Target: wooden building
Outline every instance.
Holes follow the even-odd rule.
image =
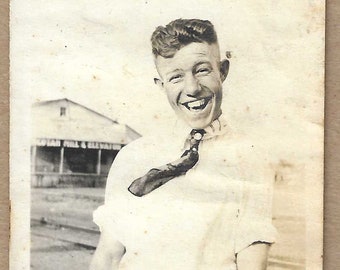
[[[108,172],[113,161],[120,149],[130,142],[141,136],[141,135],[128,126],[121,124],[82,105],[67,99],[60,99],[35,103],[32,107],[31,166],[32,186],[36,187],[67,186],[85,186],[89,187],[104,186]]]

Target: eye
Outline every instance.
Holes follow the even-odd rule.
[[[207,67],[200,67],[202,68],[198,68],[196,71],[197,76],[198,75],[203,75],[201,76],[208,75],[211,71],[211,69]]]
[[[176,83],[180,81],[183,77],[181,74],[176,74],[172,76],[171,76],[169,80],[169,82],[174,83]]]
[[[210,71],[206,68],[201,68],[203,69],[200,69],[196,72],[199,73],[206,73]]]

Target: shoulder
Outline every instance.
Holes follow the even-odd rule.
[[[171,132],[161,131],[157,134],[154,134],[142,137],[130,143],[121,149],[117,156],[118,160],[128,158],[133,160],[138,159],[139,162],[152,163],[159,161],[164,162],[162,157],[166,157],[169,155],[173,154],[172,151],[178,150],[182,151],[186,137],[187,136],[179,136]]]
[[[247,175],[247,179],[251,179],[259,183],[267,184],[271,183],[271,182],[274,177],[274,173],[271,167],[272,161],[271,155],[270,153],[270,149],[264,140],[256,138],[247,137],[241,142],[239,149],[240,156],[240,160],[244,166],[244,174]]]
[[[125,146],[119,151],[113,162],[108,176],[108,181],[112,178],[116,178],[121,175],[127,175],[133,171],[143,163],[146,162],[154,156],[155,151],[157,151],[157,146],[156,142],[149,137],[142,137]]]
[[[124,191],[125,192],[132,181],[137,178],[145,174],[150,168],[161,165],[160,163],[164,163],[164,152],[163,148],[165,148],[155,136],[144,136],[130,143],[121,149],[112,163],[106,184],[106,196],[107,198]]]
[[[216,138],[216,140],[211,140],[210,146],[221,149],[225,149],[231,151],[236,152],[240,155],[245,155],[249,157],[253,156],[264,155],[269,151],[266,148],[264,143],[257,139],[252,138],[246,134],[238,133],[234,132],[230,132]]]
[[[247,134],[238,133],[234,133],[234,134],[227,136],[223,140],[223,147],[227,147],[230,153],[233,153],[233,157],[237,160],[238,163],[249,168],[262,168],[269,167],[272,162],[272,159],[270,154],[270,150],[271,150],[268,146],[265,141]]]
[[[139,138],[131,142],[125,146],[119,151],[115,160],[115,161],[124,158],[128,157],[131,158],[131,155],[134,156],[141,152],[144,154],[155,149],[157,146],[157,141],[156,139],[149,136],[145,136],[140,138]]]

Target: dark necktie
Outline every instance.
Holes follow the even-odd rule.
[[[157,168],[152,169],[142,177],[138,178],[132,182],[128,189],[133,195],[140,197],[145,195],[151,192],[166,183],[170,180],[178,176],[184,175],[190,169],[197,163],[199,158],[198,149],[199,144],[202,139],[205,132],[204,130],[197,130],[193,129],[190,134],[190,148],[183,153],[180,159]]]

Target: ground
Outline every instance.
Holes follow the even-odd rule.
[[[38,270],[77,269],[88,269],[89,263],[96,247],[99,235],[98,228],[92,221],[92,211],[104,202],[104,189],[100,188],[67,188],[63,189],[45,188],[38,189],[32,189],[31,232],[31,269]],[[303,211],[303,206],[301,197],[295,187],[291,187],[286,185],[278,185],[275,190],[274,205],[274,213],[273,222],[279,233],[277,241],[271,248],[268,270],[297,269],[304,269],[305,231],[305,223],[302,215]]]
[[[90,261],[95,250],[90,250],[74,245],[74,244],[56,240],[55,239],[32,235],[31,242],[32,240],[31,257],[31,270],[42,270],[77,269],[88,269]]]

